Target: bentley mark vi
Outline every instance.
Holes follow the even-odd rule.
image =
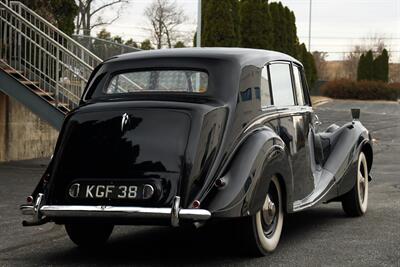
[[[200,48],[151,51],[121,55],[105,61],[94,70],[81,99],[80,106],[66,116],[51,162],[27,203],[21,206],[22,213],[32,215],[33,219],[23,222],[27,226],[53,222],[64,225],[71,240],[81,247],[106,242],[116,224],[140,224],[144,225],[167,224],[175,227],[192,224],[198,227],[213,221],[225,220],[241,223],[240,234],[247,243],[246,247],[253,253],[263,255],[274,250],[280,239],[285,214],[301,211],[321,203],[340,201],[346,214],[350,216],[361,216],[367,211],[369,174],[373,158],[371,136],[359,120],[360,110],[352,110],[352,120],[341,126],[333,124],[323,131],[318,131],[319,121],[313,111],[302,64],[288,55],[271,51],[234,48]]]

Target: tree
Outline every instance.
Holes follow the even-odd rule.
[[[177,43],[176,41],[176,45],[175,43],[174,48],[185,48],[186,46],[185,45],[182,41],[178,41]]]
[[[356,80],[358,76],[358,68],[360,57],[360,56],[362,49],[360,45],[356,45],[352,51],[346,55],[344,62],[344,73],[348,74],[347,75],[346,79],[347,78],[351,80]]]
[[[114,36],[112,37],[112,41],[119,44],[123,44],[125,42],[123,41],[121,36],[115,35],[117,36]]]
[[[281,2],[278,3],[274,2],[269,5],[270,7],[270,11],[272,22],[272,29],[273,37],[272,50],[279,51],[286,50],[286,42],[284,38],[285,31],[284,26],[285,28],[285,19],[283,13],[283,6]]]
[[[97,38],[107,40],[111,40],[111,33],[109,32],[104,28],[99,32],[98,31]]]
[[[372,53],[378,54],[382,54],[386,46],[384,41],[384,37],[380,37],[379,35],[375,35],[375,36],[364,38],[364,40],[361,44],[357,44],[354,48],[352,52],[351,52],[346,55],[345,65],[345,70],[348,74],[348,78],[353,80],[358,79],[356,80],[365,79],[377,79],[373,76],[367,77],[363,76],[363,72],[369,71],[365,69],[366,67],[365,62],[361,62],[359,65],[359,61],[364,53],[363,60],[366,54],[369,50],[373,51]],[[374,68],[374,72],[377,71],[379,72],[381,70]],[[361,70],[361,76],[359,75]]]
[[[389,57],[387,49],[383,49],[381,55],[378,56],[374,59],[373,64],[373,79],[377,81],[379,81],[388,82],[389,78]]]
[[[294,13],[287,7],[284,8],[284,13],[286,21],[286,39],[287,47],[285,53],[286,53],[294,57],[296,57],[298,53],[299,43],[297,35],[296,21]]]
[[[205,1],[202,10],[204,14],[202,34],[202,46],[217,47],[215,46],[224,47],[231,47],[238,46],[240,42],[239,34],[240,30],[239,31],[238,16],[238,0],[209,0]]]
[[[78,12],[78,7],[75,2],[75,0],[38,0],[34,1],[30,0],[21,0],[21,2],[30,8],[60,29],[60,30],[69,35],[71,35],[74,31],[74,20]]]
[[[245,0],[241,2],[241,23],[240,27],[241,33],[241,46],[251,48],[268,49],[272,49],[273,40],[271,18],[268,2],[267,0]]]
[[[362,54],[361,55],[358,62],[357,73],[357,79],[358,81],[363,80],[365,80],[365,69],[364,71],[365,65],[365,56],[366,55]]]
[[[357,75],[358,73],[357,80],[374,80],[374,62],[372,50],[370,50],[366,53],[361,55],[359,61]]]
[[[112,0],[108,1],[92,0],[77,0],[78,4],[78,15],[76,19],[76,25],[75,29],[77,34],[81,33],[84,35],[90,36],[92,29],[99,26],[103,26],[108,25],[112,23],[118,19],[123,8],[128,2],[128,0]],[[102,12],[112,7],[119,7],[115,12],[115,16],[111,19],[107,21],[103,20],[102,16],[99,16]],[[94,17],[96,19],[94,22]]]
[[[154,49],[152,45],[150,40],[149,39],[145,39],[147,40],[142,41],[140,48],[143,50],[150,50]]]
[[[306,47],[304,43],[298,46],[300,47],[298,48],[299,54],[298,59],[303,65],[305,72],[307,80],[307,82],[311,89],[317,79],[317,72],[315,64],[313,55],[307,51]]]
[[[184,10],[175,3],[177,2],[171,2],[168,0],[153,0],[153,2],[146,8],[144,13],[150,22],[152,29],[152,35],[154,39],[156,45],[159,50],[165,44],[170,48],[172,48],[172,42],[176,37],[177,31],[177,27],[179,26],[187,20],[187,18],[184,14]]]
[[[325,52],[315,51],[311,54],[313,54],[313,56],[317,72],[317,77],[322,80],[327,80],[328,78],[326,67],[326,61],[327,53]]]
[[[139,48],[138,44],[136,43],[138,42],[133,41],[132,37],[131,39],[128,39],[125,43],[125,45],[131,46],[135,48]]]
[[[370,50],[366,53],[365,58],[365,76],[367,79],[368,80],[373,80],[373,54],[372,50]]]
[[[284,7],[281,2],[274,2],[269,5],[271,14],[272,24],[273,41],[272,46],[272,50],[279,51],[290,55],[294,57],[297,57],[299,53],[299,43],[297,35],[297,31],[295,17],[294,13],[287,7]]]

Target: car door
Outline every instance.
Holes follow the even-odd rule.
[[[309,95],[309,91],[305,79],[304,71],[303,67],[293,62],[292,67],[293,81],[295,93],[296,101],[297,112],[302,115],[303,123],[302,127],[304,139],[304,150],[302,151],[302,155],[304,158],[304,162],[303,169],[305,177],[306,183],[309,184],[308,190],[314,190],[315,185],[313,172],[314,173],[316,167],[313,154],[312,156],[313,148],[313,140],[314,128],[313,124],[315,120],[315,116],[311,104],[311,100]]]
[[[308,126],[308,108],[305,104],[304,97],[304,93],[300,94],[297,89],[301,87],[296,85],[296,79],[293,74],[292,62],[274,62],[269,65],[269,70],[272,92],[272,98],[274,106],[278,107],[279,115],[279,134],[286,145],[286,151],[289,156],[290,160],[293,177],[293,194],[294,200],[301,200],[308,196],[314,189],[314,183],[310,169],[310,157],[308,148],[308,141],[307,134],[309,130]]]

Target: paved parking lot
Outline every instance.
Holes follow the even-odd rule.
[[[349,108],[358,106],[362,109],[361,120],[371,132],[375,140],[374,152],[375,156],[372,174],[374,180],[370,185],[369,206],[367,214],[362,218],[346,218],[338,203],[320,206],[304,212],[287,216],[281,242],[276,252],[263,258],[246,258],[233,248],[229,234],[219,229],[195,231],[190,229],[175,229],[159,227],[117,227],[106,247],[96,251],[80,251],[67,238],[62,227],[51,224],[28,228],[22,228],[18,206],[32,190],[44,168],[45,161],[29,161],[4,164],[0,164],[0,266],[16,266],[71,265],[75,266],[100,265],[165,265],[240,266],[261,266],[274,265],[297,266],[400,266],[400,104],[391,102],[332,101],[315,108],[325,127],[334,121],[339,124],[351,120]]]

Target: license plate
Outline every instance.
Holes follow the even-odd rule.
[[[80,183],[78,182],[71,185],[69,189],[69,196],[73,198],[94,199],[144,199],[148,199],[152,197],[154,193],[154,187],[150,184],[118,184],[114,183],[110,184],[102,184]]]

